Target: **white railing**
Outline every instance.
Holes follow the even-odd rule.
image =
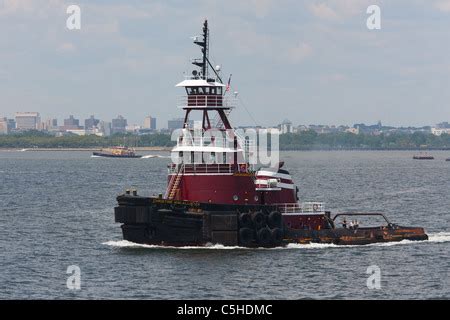
[[[234,149],[234,139],[231,137],[224,138],[223,136],[219,137],[206,134],[205,136],[199,138],[200,134],[196,135],[190,127],[183,129],[191,132],[185,132],[177,138],[177,146],[186,146],[205,147],[207,146],[212,147],[216,147],[229,148]],[[246,139],[238,135],[236,131],[234,132],[237,138],[238,147],[249,152],[249,150],[254,150],[256,143],[254,140]],[[225,136],[229,133],[224,133]],[[218,134],[220,135],[220,131]]]
[[[324,213],[325,211],[325,207],[323,202],[306,202],[302,203],[288,203],[276,204],[277,208],[279,209],[281,213]]]
[[[233,147],[233,143],[224,138],[207,137],[194,137],[187,135],[183,135],[185,136],[180,136],[177,141],[177,145],[178,147],[182,146],[197,147],[212,147],[231,148]]]
[[[230,174],[235,172],[236,165],[230,164],[182,164],[178,165],[173,164],[168,166],[168,174],[180,173],[184,174],[186,173],[203,174]],[[241,172],[247,172],[248,168],[246,166],[245,169],[242,165],[238,167]],[[183,167],[179,170],[179,165]]]

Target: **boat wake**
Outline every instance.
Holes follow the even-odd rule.
[[[353,246],[320,243],[300,244],[289,244],[285,247],[269,248],[249,248],[237,246],[226,246],[218,244],[210,244],[203,246],[188,246],[176,247],[172,246],[150,245],[134,243],[126,240],[110,241],[101,244],[117,248],[132,248],[155,249],[191,250],[279,250],[302,249],[314,249],[337,248],[371,247],[373,246],[378,247],[387,247],[392,246],[413,244],[430,243],[439,243],[450,242],[450,232],[440,232],[438,233],[429,234],[429,240],[417,241],[404,240],[397,242],[376,243],[365,245],[351,245]]]
[[[172,246],[150,245],[134,243],[126,240],[120,240],[118,241],[109,241],[102,244],[106,245],[119,248],[135,248],[158,249],[165,249],[188,250],[193,250],[191,249],[200,250],[207,250],[211,249],[230,250],[241,249],[243,250],[252,248],[248,248],[236,246],[226,246],[218,244],[210,244],[203,246],[184,246],[178,247]]]

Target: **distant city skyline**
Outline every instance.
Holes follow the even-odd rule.
[[[0,118],[15,119],[19,115],[31,115],[37,117],[39,122],[43,124],[50,121],[56,121],[59,126],[90,127],[98,125],[100,121],[110,122],[114,127],[114,121],[120,121],[122,127],[131,126],[140,127],[144,129],[169,129],[179,127],[185,118],[181,117],[174,117],[167,120],[164,125],[155,117],[151,115],[146,115],[135,123],[129,122],[127,113],[102,118],[93,113],[88,116],[80,116],[75,113],[69,113],[61,118],[50,116],[44,116],[38,111],[15,111],[12,115],[4,114],[0,114]],[[359,125],[375,126],[377,125],[385,127],[405,128],[412,127],[418,128],[425,127],[431,127],[448,124],[450,120],[445,119],[441,119],[434,123],[415,125],[408,124],[394,125],[385,123],[380,120],[370,123],[361,122],[349,123],[296,123],[286,118],[283,121],[275,122],[265,126],[257,124],[250,124],[232,125],[235,127],[253,127],[257,126],[266,127],[274,127],[279,126],[283,127],[284,124],[294,127],[301,126],[322,126],[337,127],[342,126],[353,127]],[[193,123],[194,119],[189,121]]]
[[[109,115],[104,118],[92,113],[86,116],[78,115],[74,112],[70,112],[62,117],[51,116],[46,116],[38,111],[15,111],[11,114],[0,114],[0,117],[4,117],[10,119],[14,119],[16,113],[38,113],[41,121],[43,122],[56,119],[60,126],[66,120],[72,117],[77,120],[79,120],[79,125],[84,127],[85,120],[91,120],[91,116],[95,118],[93,119],[111,122],[118,117],[122,117],[127,120],[127,125],[132,126],[140,126],[143,128],[151,128],[146,126],[147,121],[152,121],[153,129],[166,129],[170,126],[170,122],[178,122],[184,119],[180,116],[176,116],[168,119],[164,122],[158,118],[147,114],[135,122],[131,122],[129,117],[126,113],[113,115]],[[450,119],[439,119],[433,123],[424,123],[416,125],[404,123],[396,125],[379,120],[370,122],[357,121],[353,123],[296,123],[286,118],[280,117],[281,120],[277,122],[275,120],[267,125],[263,125],[252,123],[244,123],[239,125],[232,123],[234,127],[252,127],[256,126],[269,127],[273,127],[281,124],[286,121],[290,121],[293,126],[312,125],[337,126],[346,126],[351,127],[357,124],[374,125],[381,123],[385,126],[390,127],[396,127],[398,128],[403,127],[407,128],[408,127],[432,127],[442,123],[450,122]],[[147,118],[151,118],[153,120],[147,120]]]
[[[204,17],[209,19],[211,32],[211,61],[222,66],[222,77],[227,78],[232,73],[231,91],[238,91],[242,104],[230,115],[233,125],[270,125],[274,122],[281,123],[286,116],[295,123],[345,124],[382,122],[394,126],[409,125],[413,126],[430,125],[450,118],[450,0],[387,1],[383,0],[264,1],[186,2],[113,0],[108,2],[76,1],[81,9],[81,30],[67,30],[66,25],[66,9],[73,1],[55,0],[47,2],[10,0],[0,3],[0,36],[7,40],[1,45],[0,56],[0,116],[12,116],[15,111],[39,110],[43,119],[54,117],[62,121],[68,114],[77,113],[82,120],[93,114],[100,119],[110,119],[119,114],[127,114],[129,124],[140,124],[145,115],[152,114],[161,124],[183,115],[175,105],[183,91],[173,86],[193,71],[189,60],[200,55],[198,47],[193,45],[190,38],[200,33]],[[381,7],[381,30],[368,30],[366,9],[372,3]]]

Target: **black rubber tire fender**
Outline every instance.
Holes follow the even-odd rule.
[[[280,228],[282,225],[282,216],[280,212],[278,211],[271,211],[268,217],[268,223],[271,228]]]
[[[253,242],[254,236],[254,232],[252,229],[248,228],[240,228],[239,231],[239,244],[243,246],[248,246]]]
[[[253,224],[257,230],[261,229],[261,228],[265,227],[266,223],[266,219],[264,214],[260,211],[255,211],[257,212],[252,213],[252,220]]]
[[[250,214],[251,213],[246,212],[239,214],[239,226],[243,228],[252,228],[253,226],[252,222],[252,218]]]
[[[281,228],[275,228],[270,230],[271,234],[273,243],[277,245],[281,244],[283,240],[284,236],[284,233]]]
[[[271,244],[273,239],[272,240],[272,235],[270,229],[266,227],[263,228],[262,228],[257,232],[257,236],[258,244],[263,245],[261,246],[266,246]]]

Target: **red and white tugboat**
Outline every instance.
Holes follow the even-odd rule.
[[[176,86],[184,89],[186,93],[180,106],[185,112],[184,128],[178,133],[176,146],[172,151],[175,161],[168,166],[168,181],[166,193],[155,198],[139,196],[136,191],[127,190],[125,194],[117,197],[118,205],[115,209],[115,221],[121,224],[124,239],[137,243],[176,246],[216,244],[251,247],[270,247],[281,246],[291,243],[307,243],[314,242],[344,244],[362,244],[391,241],[428,239],[423,228],[401,227],[391,223],[381,213],[341,213],[332,217],[321,202],[298,203],[297,190],[288,171],[283,168],[283,161],[273,167],[255,170],[249,160],[249,141],[233,130],[227,115],[235,105],[217,70],[209,62],[209,33],[207,20],[204,22],[202,39],[195,38],[194,43],[202,48],[202,58],[192,62],[201,69],[193,71],[192,77],[181,82]],[[343,216],[353,219],[357,216],[375,216],[382,216],[386,221],[384,226],[365,228],[349,223],[339,227],[334,224],[336,217]],[[198,125],[190,126],[190,116],[196,113],[202,117]]]

